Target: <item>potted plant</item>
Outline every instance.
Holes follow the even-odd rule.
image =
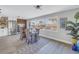
[[[77,12],[74,17],[75,18],[75,22],[71,21],[69,21],[68,20],[66,29],[72,31],[69,33],[72,37],[72,42],[74,46],[77,42],[79,38],[79,34],[78,33],[79,29],[79,25],[78,21],[79,17],[79,12]]]

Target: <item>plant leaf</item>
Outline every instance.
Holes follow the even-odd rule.
[[[68,26],[67,25],[66,30],[74,30],[76,29],[72,26]]]
[[[71,32],[71,33],[68,34],[71,35],[74,37],[76,37],[76,35],[75,34]]]
[[[67,24],[70,24],[74,26],[75,28],[76,24],[74,22],[70,21],[68,21]]]
[[[77,23],[76,26],[79,26],[79,23]]]
[[[75,30],[78,32],[79,31],[79,27]]]
[[[75,19],[79,19],[79,12],[77,12],[74,17]]]
[[[79,37],[79,35],[76,36]]]

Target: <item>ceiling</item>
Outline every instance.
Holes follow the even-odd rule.
[[[19,16],[27,19],[36,17],[44,15],[58,12],[72,9],[79,8],[79,6],[77,5],[43,5],[42,4],[41,9],[37,9],[32,5],[0,5],[0,7],[2,10],[1,11],[2,13],[0,15],[3,15],[11,17],[18,17]]]

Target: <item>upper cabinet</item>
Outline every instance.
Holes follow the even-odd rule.
[[[0,17],[0,28],[3,28],[7,27],[8,23],[8,17]]]

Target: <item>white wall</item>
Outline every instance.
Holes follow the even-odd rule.
[[[67,20],[70,21],[75,21],[74,14],[75,16],[76,12],[79,12],[79,9],[75,9],[73,10],[65,11],[52,14],[44,16],[38,17],[31,20],[37,19],[35,20],[44,20],[45,21],[47,19],[54,18],[52,17],[57,17],[59,19],[62,17],[67,17]],[[60,30],[60,28],[57,32],[53,32],[53,30],[48,31],[50,30],[41,30],[40,34],[45,36],[46,34],[46,37],[50,37],[48,38],[52,37],[53,38],[54,37],[60,40],[60,41],[65,40],[67,42],[71,42],[71,36],[69,36],[67,35],[67,31],[65,30]],[[59,25],[60,25],[60,24],[59,23]]]
[[[57,17],[58,21],[61,17],[67,17],[68,22],[69,21],[73,21],[74,22],[75,21],[74,14],[75,16],[76,12],[79,12],[79,9],[72,9],[74,10],[65,11],[52,14],[51,14],[44,16],[38,17],[31,20],[45,20],[43,21],[48,22],[47,19],[51,19],[52,18]]]

